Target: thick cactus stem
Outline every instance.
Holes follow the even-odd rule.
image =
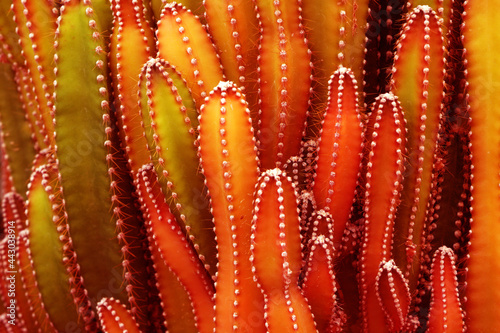
[[[336,248],[340,248],[341,242],[345,227],[350,218],[352,206],[355,198],[355,193],[361,160],[363,137],[362,125],[358,107],[356,80],[350,70],[344,67],[339,67],[329,80],[329,101],[325,113],[318,149],[316,172],[313,188],[314,195],[319,209],[324,209],[332,215],[334,234],[332,240]]]
[[[264,169],[279,167],[289,158],[298,154],[300,150],[301,136],[304,131],[309,99],[311,79],[311,58],[302,24],[300,0],[285,1],[281,0],[256,0],[261,36],[259,48],[259,93],[260,119],[258,136],[260,152],[259,158]]]
[[[397,46],[394,64],[392,82],[392,91],[398,96],[405,114],[408,132],[407,139],[407,150],[409,155],[405,164],[407,176],[405,178],[401,204],[398,211],[395,227],[394,242],[394,258],[396,263],[408,277],[410,289],[415,290],[420,267],[421,239],[427,220],[428,204],[432,185],[434,181],[433,172],[443,93],[444,65],[444,53],[442,33],[440,27],[440,21],[435,12],[428,6],[418,6],[409,13]]]
[[[186,237],[177,223],[174,216],[170,211],[152,165],[146,165],[138,171],[136,178],[136,186],[142,206],[144,217],[148,224],[148,237],[152,246],[156,248],[153,252],[159,252],[162,258],[186,289],[190,297],[197,322],[197,329],[203,333],[213,332],[214,305],[213,296],[213,283],[198,257],[193,246]],[[186,269],[187,264],[190,268]]]
[[[364,212],[365,222],[360,264],[361,276],[360,290],[364,332],[381,332],[385,330],[386,324],[374,287],[379,268],[380,262],[390,260],[392,248],[392,238],[397,209],[399,204],[403,178],[406,135],[404,118],[398,99],[391,93],[381,95],[376,99],[368,124],[368,129],[366,137],[369,146],[367,154],[365,195]]]
[[[375,288],[379,302],[379,305],[383,310],[387,324],[387,328],[381,330],[385,331],[396,332],[411,330],[408,325],[411,323],[408,316],[410,308],[411,299],[407,283],[403,276],[403,274],[395,264],[393,260],[381,262],[379,271],[376,278]]]
[[[498,261],[500,237],[498,221],[500,221],[500,135],[500,114],[496,106],[500,101],[500,96],[496,87],[500,79],[500,57],[498,57],[498,46],[500,42],[500,35],[494,32],[500,23],[500,13],[495,10],[492,2],[467,1],[464,6],[465,14],[463,31],[464,37],[464,47],[466,51],[469,109],[471,118],[470,147],[472,155],[471,194],[470,202],[471,208],[471,228],[466,293],[467,327],[470,332],[500,331],[500,317],[497,312],[500,307],[500,261]]]
[[[104,333],[118,333],[122,332],[133,333],[139,333],[141,332],[134,318],[126,307],[117,300],[112,298],[102,298],[97,305],[97,310],[100,322],[103,329]]]
[[[465,330],[463,315],[458,292],[457,272],[455,266],[454,252],[449,248],[445,247],[441,247],[436,251],[432,262],[431,283],[432,296],[429,314],[428,333],[459,333]]]
[[[297,195],[291,182],[280,169],[273,169],[263,172],[256,186],[254,214],[252,226],[252,260],[255,276],[264,294],[266,309],[266,325],[268,332],[317,332],[310,308],[298,285],[298,281],[302,263],[299,218],[297,208]]]
[[[187,9],[181,5],[174,2],[166,5],[163,9],[157,32],[159,56],[167,61],[176,68],[187,82],[188,87],[191,89],[192,93],[198,107],[202,105],[209,92],[223,79],[222,70],[218,56],[207,32],[196,16]]]
[[[215,311],[216,331],[227,332],[237,329],[264,332],[264,305],[262,293],[253,280],[250,261],[250,242],[252,211],[253,207],[252,198],[259,171],[255,141],[247,104],[240,90],[231,82],[221,82],[210,94],[201,110],[199,132],[199,152],[201,159],[202,171],[206,178],[206,184],[210,194],[218,247],[218,266],[215,301],[216,305]]]

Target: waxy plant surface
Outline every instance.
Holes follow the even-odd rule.
[[[186,0],[183,4],[165,0],[0,0],[0,332],[168,332],[172,333],[285,332],[500,332],[500,0]]]

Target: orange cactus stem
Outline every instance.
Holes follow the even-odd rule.
[[[257,151],[249,111],[243,95],[233,82],[220,82],[218,86],[211,92],[201,109],[199,132],[199,152],[203,172],[210,195],[218,247],[218,269],[216,277],[215,318],[217,332],[229,332],[238,329],[264,333],[264,298],[253,277],[250,260],[250,243],[252,212],[253,208],[252,197],[259,174]]]
[[[434,253],[439,247],[446,246],[452,248],[456,256],[459,283],[463,284],[465,279],[468,250],[468,239],[470,228],[470,214],[468,202],[470,198],[471,173],[470,142],[470,118],[467,108],[464,53],[461,34],[463,3],[454,0],[451,16],[451,21],[448,27],[446,60],[445,89],[442,108],[443,112],[438,140],[439,147],[434,165],[434,173],[437,185],[432,189],[428,219],[426,243],[423,249],[423,255],[422,274],[419,282],[429,289],[431,262]],[[427,307],[426,299],[431,295],[424,295],[422,307]],[[416,303],[421,302],[417,296]],[[461,293],[462,298],[466,293]]]
[[[188,293],[192,303],[194,314],[197,320],[197,329],[203,333],[213,331],[214,305],[213,295],[214,289],[212,280],[199,259],[193,246],[181,230],[169,208],[155,173],[153,166],[149,164],[142,167],[138,172],[136,178],[136,187],[141,202],[144,218],[148,225],[148,237],[154,253],[159,252],[166,263],[177,277]]]
[[[259,142],[259,158],[264,169],[279,167],[289,158],[298,154],[301,146],[301,136],[305,129],[311,81],[311,53],[308,48],[302,23],[301,12],[301,0],[286,1],[280,0],[255,0],[261,35],[259,47],[259,129],[257,135]]]
[[[382,261],[376,278],[375,289],[380,306],[384,312],[387,325],[385,329],[380,328],[379,332],[389,331],[390,332],[413,331],[416,323],[412,317],[408,315],[409,313],[411,298],[407,283],[401,271],[395,264],[393,260],[388,261]]]
[[[27,71],[34,91],[36,102],[36,109],[43,121],[44,135],[44,142],[46,146],[54,145],[54,129],[52,108],[53,104],[54,80],[54,65],[53,61],[54,53],[54,41],[53,37],[57,26],[56,22],[57,12],[54,6],[54,2],[47,0],[36,1],[28,0],[30,1],[14,0],[12,7],[14,17],[18,27],[17,32],[20,37],[19,41],[22,49],[22,54],[25,60]]]
[[[97,305],[97,311],[102,328],[105,333],[120,333],[124,332],[131,333],[139,333],[141,332],[134,318],[126,307],[117,300],[113,298],[102,298]]]
[[[423,232],[427,221],[428,211],[431,189],[435,181],[433,173],[443,94],[444,64],[444,53],[442,33],[440,29],[440,20],[432,9],[427,6],[417,6],[409,13],[397,46],[391,86],[394,93],[398,96],[405,114],[407,126],[407,150],[409,155],[405,164],[407,177],[405,177],[401,204],[399,208],[395,224],[394,243],[394,257],[395,261],[409,279],[410,290],[415,290],[419,272]]]
[[[169,332],[174,333],[197,333],[198,329],[191,299],[186,289],[177,276],[172,271],[166,263],[158,247],[153,244],[150,246],[151,256],[155,273],[156,285],[163,310],[162,315],[165,325]]]
[[[163,58],[178,70],[186,81],[189,88],[198,107],[202,105],[205,98],[212,89],[223,79],[223,75],[220,62],[214,46],[205,28],[194,14],[180,4],[173,2],[166,4],[162,11],[161,18],[158,24],[157,36],[158,40],[157,44],[159,57]]]
[[[340,66],[332,76],[329,83],[329,101],[326,109],[319,141],[316,173],[313,186],[313,190],[317,205],[319,209],[324,209],[332,215],[334,234],[332,240],[336,248],[340,248],[341,242],[345,227],[351,216],[352,206],[354,202],[359,170],[360,169],[363,140],[363,129],[358,107],[356,80],[350,70]]]
[[[258,127],[258,88],[257,84],[258,76],[258,63],[257,59],[258,55],[258,42],[259,36],[258,21],[253,0],[228,0],[204,0],[203,3],[206,10],[205,15],[210,33],[218,51],[224,72],[227,79],[238,84],[245,95],[250,110],[253,123],[253,127],[256,131]]]
[[[119,123],[122,142],[126,145],[126,150],[132,172],[135,173],[144,164],[151,162],[139,115],[138,84],[138,77],[143,65],[155,52],[154,33],[143,16],[143,10],[142,1],[122,0],[112,0],[112,7],[114,18],[113,32],[111,37],[109,58],[116,98],[115,100]]]
[[[337,1],[302,1],[304,28],[312,54],[313,74],[311,105],[309,115],[307,133],[307,137],[318,137],[321,129],[321,122],[328,99],[328,81],[335,70],[341,65],[352,68],[357,82],[362,84],[363,76],[363,63],[365,48],[364,43],[369,1],[365,0]],[[358,93],[363,92],[363,85],[358,83]],[[363,103],[362,99],[358,102]]]
[[[432,298],[429,312],[428,333],[459,333],[465,331],[464,318],[458,292],[457,272],[455,266],[455,256],[453,252],[450,248],[443,246],[436,251],[432,262],[431,282]]]
[[[332,220],[330,214],[322,210],[314,212],[310,222],[312,231],[312,235],[308,242],[308,248],[306,251],[307,258],[303,268],[304,274],[302,286],[303,293],[306,299],[311,308],[317,328],[319,332],[341,332],[346,321],[346,317],[339,303],[337,292],[337,284],[334,269],[335,249],[332,242],[333,230]]]
[[[366,139],[368,143],[366,167],[366,190],[364,200],[364,232],[360,263],[361,279],[360,283],[361,305],[363,316],[364,332],[381,332],[385,330],[385,323],[374,287],[381,261],[386,261],[390,259],[392,248],[392,237],[396,213],[400,200],[404,170],[404,163],[406,135],[405,123],[402,109],[397,97],[388,92],[377,97],[368,121]]]
[[[298,281],[302,264],[299,218],[297,208],[297,196],[293,184],[280,169],[272,169],[263,172],[256,186],[254,213],[252,225],[252,263],[256,279],[264,294],[266,314],[266,325],[268,332],[317,332],[313,316],[306,300],[298,286]]]
[[[469,113],[471,117],[470,147],[472,156],[471,191],[470,203],[471,207],[471,228],[467,277],[466,302],[465,306],[467,310],[466,323],[469,332],[492,331],[500,331],[500,317],[497,312],[500,307],[500,263],[497,259],[499,254],[500,232],[498,232],[498,222],[500,218],[500,189],[499,185],[500,137],[500,114],[495,106],[500,101],[500,97],[496,88],[500,79],[500,68],[497,44],[500,40],[500,36],[489,31],[495,31],[500,21],[500,14],[492,8],[493,2],[466,1],[464,5],[464,24],[463,29],[465,54],[467,69]]]

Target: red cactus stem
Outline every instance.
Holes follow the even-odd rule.
[[[146,140],[162,189],[168,198],[170,208],[195,245],[201,259],[205,262],[210,273],[215,275],[216,267],[216,245],[211,214],[203,178],[199,172],[199,161],[195,144],[195,131],[192,126],[197,125],[198,121],[193,124],[190,119],[197,113],[192,98],[187,93],[187,88],[178,73],[163,60],[157,58],[149,61],[144,67],[140,75],[142,120]]]
[[[443,31],[443,35],[446,36],[450,30],[451,27],[454,14],[454,11],[456,11],[457,3],[458,5],[459,1],[451,0],[437,0],[438,4],[437,8],[437,12],[440,17],[441,18],[443,23],[442,27]]]
[[[301,187],[304,188],[308,182],[308,178],[312,179],[312,168],[307,163],[301,156],[291,156],[283,165],[283,170],[291,177],[294,184],[297,189]]]
[[[138,87],[138,77],[143,65],[155,52],[155,45],[153,32],[143,15],[142,1],[122,0],[113,0],[112,7],[114,18],[113,32],[111,37],[109,58],[116,99],[116,107],[119,118],[121,140],[125,143],[131,169],[134,174],[144,164],[151,162],[141,123],[141,118],[137,116],[139,112]]]
[[[390,85],[391,71],[394,59],[394,50],[396,45],[397,35],[401,32],[401,27],[408,9],[407,8],[408,3],[404,1],[398,1],[384,0],[382,1],[370,1],[369,6],[367,24],[365,56],[363,66],[363,71],[364,99],[365,105],[371,105],[379,94],[391,91]]]
[[[436,180],[433,176],[433,165],[435,158],[436,147],[443,91],[444,65],[443,55],[443,37],[439,27],[440,21],[434,11],[428,6],[417,6],[409,14],[398,43],[393,71],[392,86],[394,93],[398,96],[404,111],[408,129],[407,144],[408,158],[406,162],[406,175],[403,186],[402,202],[399,208],[395,224],[394,245],[394,259],[398,265],[408,277],[410,290],[415,290],[420,264],[421,243],[424,227],[427,222],[427,211],[432,184]]]
[[[55,58],[56,62],[55,119],[58,166],[60,171],[66,210],[72,233],[73,246],[78,256],[78,261],[90,298],[96,301],[102,297],[104,290],[107,296],[118,298],[123,302],[127,303],[121,247],[116,235],[116,222],[113,217],[112,196],[110,189],[113,172],[110,168],[108,155],[112,142],[109,138],[111,131],[110,117],[107,112],[109,108],[107,85],[106,57],[104,42],[99,31],[99,22],[89,0],[80,1],[65,1],[61,9],[56,36],[57,48]]]
[[[450,332],[465,332],[464,320],[458,292],[457,272],[455,266],[455,260],[453,250],[447,247],[443,246],[436,251],[433,258],[432,265],[431,281],[432,287],[432,298],[429,313],[429,319],[427,332],[431,333]]]
[[[151,320],[150,316],[159,311],[160,306],[150,294],[156,292],[149,285],[151,264],[149,258],[146,230],[137,199],[134,194],[135,190],[133,185],[132,176],[128,168],[125,153],[120,147],[118,128],[113,130],[108,127],[105,131],[111,144],[107,146],[108,152],[106,159],[109,167],[108,173],[111,179],[110,188],[113,217],[116,222],[116,237],[120,246],[123,257],[122,264],[124,271],[125,290],[127,294],[131,312],[135,317],[141,329],[148,331]],[[111,117],[110,122],[115,121]]]
[[[364,332],[381,332],[385,330],[386,324],[374,287],[379,269],[380,262],[389,260],[391,255],[393,230],[403,181],[406,134],[404,115],[397,97],[388,92],[377,97],[368,121],[366,137],[368,144],[365,193],[364,200],[364,232],[360,263],[361,278],[360,283],[361,305],[363,316]]]
[[[165,321],[168,332],[175,333],[198,333],[191,299],[184,285],[180,282],[178,277],[176,276],[165,262],[159,249],[155,243],[151,243],[150,248],[152,253],[151,257],[153,262],[157,287],[159,292],[159,296],[161,300],[161,305],[163,309],[162,314]]]
[[[258,44],[259,34],[258,23],[254,1],[250,0],[239,1],[231,0],[204,0],[203,3],[206,10],[205,16],[208,23],[208,27],[213,40],[217,48],[225,75],[227,79],[238,84],[245,95],[251,114],[254,130],[258,130],[258,85],[257,87],[258,74],[257,70],[258,66]]]
[[[265,332],[264,319],[264,302],[262,293],[253,279],[250,260],[250,244],[252,209],[252,197],[259,174],[257,152],[249,111],[242,92],[231,82],[221,82],[210,94],[201,110],[199,133],[199,151],[203,173],[210,196],[218,247],[218,265],[216,289],[216,331],[227,332],[238,329],[256,332]]]
[[[29,1],[13,0],[12,9],[17,26],[17,32],[20,37],[19,41],[22,49],[22,54],[24,58],[37,103],[36,106],[38,112],[41,116],[46,131],[44,141],[47,146],[54,144],[54,130],[52,109],[53,103],[53,94],[54,70],[53,59],[54,53],[53,38],[56,27],[56,13],[53,1],[46,0],[38,1],[27,0]]]
[[[307,137],[319,137],[324,112],[328,99],[328,81],[339,64],[352,68],[357,82],[362,82],[363,76],[362,71],[363,67],[365,31],[368,12],[368,0],[355,0],[353,1],[303,1],[303,17],[306,34],[312,54],[313,72],[313,94],[311,100],[312,105],[310,109]],[[363,89],[361,83],[358,87],[359,94]]]
[[[325,113],[318,146],[318,152],[316,174],[313,186],[313,190],[317,205],[319,209],[324,209],[332,215],[334,232],[332,241],[335,247],[339,249],[346,224],[350,218],[353,205],[361,160],[363,137],[363,133],[358,106],[356,81],[351,71],[344,67],[339,67],[332,76],[329,83],[329,102]]]
[[[307,245],[312,236],[313,227],[312,226],[311,218],[317,207],[312,191],[307,191],[303,190],[298,196],[299,205],[298,206],[299,210],[300,226],[301,240],[302,248],[306,251],[305,255],[307,255]]]
[[[148,236],[150,243],[157,247],[163,259],[185,288],[191,299],[198,330],[202,332],[212,332],[214,325],[213,319],[214,315],[213,283],[198,257],[193,246],[185,236],[169,209],[152,165],[148,164],[139,170],[136,179],[136,186],[142,206],[144,217],[148,224]]]
[[[463,29],[465,54],[467,69],[469,113],[471,117],[470,147],[472,156],[471,193],[470,203],[471,207],[471,228],[467,277],[466,302],[467,315],[466,320],[467,329],[471,332],[496,331],[500,330],[500,318],[497,311],[500,306],[500,263],[497,259],[500,239],[500,235],[497,231],[500,217],[499,192],[499,170],[500,144],[499,137],[500,115],[495,106],[500,97],[496,88],[500,78],[500,69],[496,45],[500,41],[499,35],[491,32],[497,26],[500,19],[499,13],[492,9],[493,2],[466,1],[464,5],[464,25]]]
[[[256,279],[264,294],[266,315],[265,316],[267,332],[317,332],[311,310],[298,285],[298,281],[302,264],[302,257],[300,239],[299,218],[297,208],[297,197],[292,183],[280,169],[273,169],[263,172],[256,186],[254,213],[252,225],[252,258],[251,258]]]
[[[38,287],[49,316],[58,330],[64,330],[69,323],[75,323],[78,327],[92,331],[96,330],[95,321],[95,315],[91,307],[91,302],[85,288],[80,268],[77,263],[69,228],[60,185],[60,176],[54,168],[47,166],[42,166],[33,173],[30,182],[28,192],[27,211],[28,229],[30,233],[30,249]],[[74,303],[74,307],[67,305]]]
[[[407,283],[401,271],[395,264],[393,260],[381,262],[379,271],[376,278],[375,288],[380,305],[385,315],[385,319],[387,324],[386,329],[380,328],[379,332],[386,331],[392,332],[409,331],[413,331],[410,328],[413,323],[411,319],[408,315],[410,307],[411,298]]]
[[[307,167],[305,169],[306,175],[305,184],[300,184],[299,190],[304,188],[309,191],[312,190],[312,186],[316,169],[317,156],[318,152],[318,140],[307,140],[303,142],[300,155],[306,164]]]
[[[259,114],[260,123],[257,135],[259,142],[259,158],[264,169],[279,167],[289,158],[298,154],[300,150],[301,136],[305,129],[311,81],[311,53],[308,48],[302,23],[301,12],[301,0],[286,1],[278,0],[255,0],[261,35],[259,47]]]
[[[173,2],[166,4],[162,11],[161,19],[158,23],[158,28],[157,32],[159,56],[167,61],[176,68],[187,82],[187,84],[192,93],[197,106],[200,107],[203,103],[204,99],[213,88],[223,79],[223,75],[219,58],[207,32],[196,16],[182,5]]]
[[[333,228],[330,214],[321,209],[313,214],[311,222],[312,235],[308,243],[307,258],[303,271],[305,272],[302,287],[303,292],[311,308],[318,331],[323,332],[341,332],[346,320],[346,318],[340,306],[337,294],[337,284],[335,276],[334,267],[335,249],[331,240],[333,235]]]
[[[424,260],[420,281],[429,292],[431,263],[434,252],[441,246],[446,246],[454,250],[457,259],[460,285],[464,282],[466,259],[468,250],[469,218],[468,203],[470,196],[470,154],[469,143],[470,119],[467,109],[466,90],[465,69],[461,32],[463,4],[456,0],[450,13],[452,21],[447,23],[448,28],[446,56],[445,92],[443,100],[443,114],[438,138],[439,148],[436,154],[437,159],[434,165],[436,184],[431,193],[431,205],[428,218],[426,247],[424,247],[422,256]],[[424,302],[430,294],[423,297]],[[419,304],[420,300],[417,298],[415,303]],[[465,293],[461,293],[462,298]]]
[[[15,77],[15,73],[7,63],[0,63],[0,123],[1,149],[3,157],[2,169],[6,171],[1,173],[5,178],[1,185],[6,192],[14,191],[24,195],[26,191],[26,185],[29,179],[31,161],[34,157],[35,151],[33,147],[33,142],[31,138],[29,126],[25,119],[24,110],[16,88]]]
[[[113,298],[102,298],[97,305],[97,310],[100,323],[104,332],[107,333],[121,333],[119,332],[137,333],[141,332],[134,318],[126,307],[117,300]]]
[[[2,221],[3,225],[0,233],[5,234],[9,227],[15,226],[17,233],[26,228],[25,202],[22,196],[15,192],[10,192],[3,195],[2,202]]]

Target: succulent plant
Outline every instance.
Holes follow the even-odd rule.
[[[184,4],[163,0],[0,0],[0,197],[2,204],[0,235],[0,332],[495,332],[500,330],[499,198],[500,118],[497,88],[500,76],[496,47],[500,42],[495,26],[500,20],[494,1],[440,0],[402,2],[390,0],[186,0]]]

